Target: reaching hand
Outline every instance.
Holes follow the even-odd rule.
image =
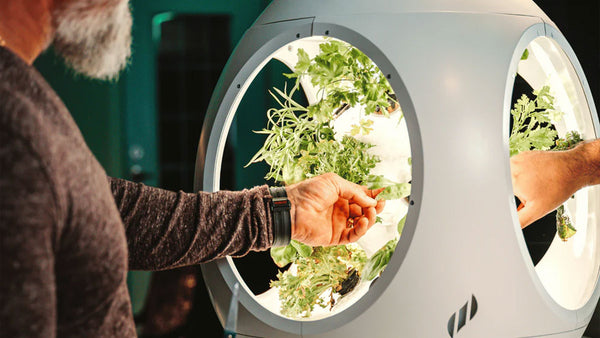
[[[382,211],[386,202],[382,200],[378,201],[374,198],[384,189],[370,190],[365,187],[349,182],[334,174],[328,173],[294,184],[287,186],[286,191],[291,204],[292,232],[292,238],[299,241],[312,246],[326,246],[342,244],[356,241],[366,233],[369,228],[375,224],[376,214]]]
[[[566,151],[531,151],[518,154],[511,158],[511,167],[513,190],[514,194],[520,199],[524,206],[518,213],[522,229],[557,208],[578,190],[588,185],[600,183],[600,140],[581,144],[573,149]]]

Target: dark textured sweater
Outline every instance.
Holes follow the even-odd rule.
[[[242,255],[251,250],[264,250],[272,241],[270,213],[264,202],[269,193],[266,186],[240,192],[196,193],[171,192],[105,176],[105,172],[89,150],[78,128],[62,102],[37,72],[8,50],[0,47],[0,337],[130,337],[136,335],[126,283],[127,269],[158,270],[203,262],[227,255]]]

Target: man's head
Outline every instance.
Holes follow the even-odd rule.
[[[51,14],[54,33],[51,42],[56,52],[64,58],[66,63],[76,71],[93,78],[102,79],[114,79],[126,65],[131,54],[131,34],[132,18],[127,0],[54,0]]]

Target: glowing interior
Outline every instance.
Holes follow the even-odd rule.
[[[366,135],[357,135],[356,138],[375,146],[368,151],[379,156],[381,161],[370,173],[383,175],[387,178],[400,183],[411,181],[410,146],[406,121],[403,117],[401,109],[392,112],[389,117],[369,115],[365,116],[363,109],[359,106],[348,109],[333,122],[336,138],[350,133],[350,129],[362,119],[369,119],[373,121],[372,128],[377,131]],[[386,201],[386,206],[383,212],[379,214],[382,222],[373,226],[365,236],[356,243],[364,250],[368,258],[390,240],[398,237],[397,224],[407,214],[408,204],[405,200]],[[240,93],[231,109],[236,109],[247,88],[261,69],[272,59],[278,60],[293,70],[297,61],[297,52],[299,48],[304,49],[312,59],[319,51],[319,45],[326,41],[326,37],[311,37],[297,40],[282,47],[265,60],[246,82],[242,87]],[[372,281],[361,281],[353,291],[338,299],[332,309],[326,309],[316,306],[310,317],[301,319],[306,321],[321,319],[337,314],[349,307],[366,294]],[[228,258],[229,263],[235,275],[247,292],[261,305],[276,315],[280,316],[280,303],[277,289],[273,288],[266,292],[255,296],[245,284],[232,259]],[[314,86],[306,79],[300,83],[310,105],[318,101],[319,88]],[[394,144],[393,148],[388,146]],[[290,269],[295,268],[293,264]]]
[[[583,189],[575,193],[575,198],[568,201],[565,208],[577,233],[565,243],[556,235],[549,249],[541,260],[535,267],[536,272],[545,289],[559,305],[572,310],[580,308],[589,300],[594,291],[600,268],[600,187],[596,186]],[[555,124],[559,137],[564,137],[567,131],[577,130],[585,140],[598,138],[598,131],[595,131],[592,117],[580,79],[566,54],[554,40],[544,37],[538,37],[527,46],[529,53],[527,60],[521,60],[518,66],[518,72],[535,90],[548,84],[555,99],[555,109],[564,112],[563,119]]]

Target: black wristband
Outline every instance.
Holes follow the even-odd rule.
[[[270,206],[272,216],[273,232],[273,246],[284,246],[289,244],[291,240],[291,218],[290,211],[291,205],[287,197],[286,191],[284,187],[270,187],[269,190],[272,196]]]

